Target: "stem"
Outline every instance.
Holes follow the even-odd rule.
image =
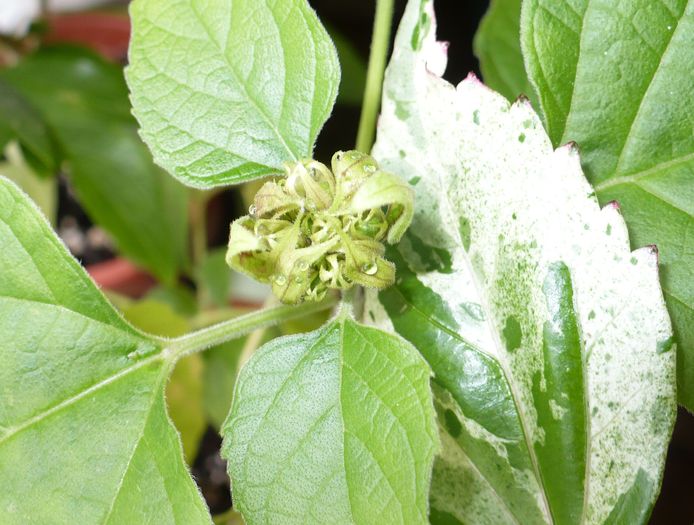
[[[376,123],[380,105],[383,80],[390,40],[394,0],[377,0],[374,25],[364,97],[357,138],[356,149],[365,153],[369,153],[374,141]]]
[[[191,236],[192,248],[192,260],[194,269],[198,269],[205,257],[207,246],[206,209],[208,199],[207,195],[203,191],[197,190],[191,190],[190,203]]]
[[[283,305],[250,313],[186,335],[169,341],[166,349],[168,356],[175,360],[190,354],[195,353],[243,336],[257,329],[272,326],[287,320],[312,314],[333,307],[337,302],[337,297],[331,296],[318,303],[306,303],[296,306]]]

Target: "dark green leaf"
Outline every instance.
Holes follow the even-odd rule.
[[[0,80],[0,151],[4,148],[10,140],[16,139],[22,147],[24,156],[38,175],[54,175],[57,170],[59,161],[57,148],[49,130],[41,116],[28,101],[5,81]]]
[[[349,39],[327,23],[326,28],[335,45],[339,59],[341,74],[339,89],[337,99],[337,103],[355,106],[360,106],[363,98],[366,81],[366,73],[367,67],[366,62]]]
[[[521,94],[528,96],[534,103],[535,97],[534,90],[527,77],[521,52],[520,29],[521,0],[492,0],[488,10],[480,24],[473,43],[475,53],[480,62],[480,66],[485,83],[502,94],[509,100],[514,100]]]
[[[587,1],[527,0],[523,13],[522,42],[530,77],[538,91],[549,133],[555,145],[571,141],[579,143],[586,173],[602,204],[617,199],[627,222],[633,247],[656,244],[659,249],[663,289],[673,322],[678,349],[678,390],[680,402],[694,411],[694,237],[690,233],[694,225],[694,86],[691,70],[694,59],[694,3],[685,0],[613,2],[609,0]]]
[[[42,51],[25,59],[18,66],[3,72],[3,77],[35,105],[49,123],[67,159],[72,182],[84,207],[92,218],[112,234],[122,252],[166,282],[172,282],[187,261],[187,191],[154,165],[148,152],[137,136],[135,123],[130,114],[127,92],[120,68],[105,62],[89,52],[74,48],[55,48]]]

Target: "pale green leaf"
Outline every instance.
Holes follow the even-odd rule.
[[[427,498],[433,458],[438,446],[429,382],[430,370],[413,347],[398,337],[341,317],[315,332],[276,339],[261,348],[241,371],[230,415],[224,426],[223,454],[228,460],[235,506],[249,523],[308,524],[376,523],[407,524],[427,523]]]
[[[3,71],[1,75],[36,107],[50,125],[67,160],[66,166],[80,201],[91,218],[112,235],[123,254],[144,267],[165,282],[172,284],[187,262],[187,190],[153,164],[150,154],[137,136],[136,124],[132,118],[121,68],[105,62],[90,52],[76,48],[50,48],[25,58],[18,66]]]
[[[340,74],[336,51],[328,35],[306,0],[233,0],[222,2],[203,0],[137,0],[131,4],[133,32],[130,48],[130,64],[127,73],[135,113],[142,127],[141,134],[151,149],[157,162],[186,184],[206,188],[254,179],[282,171],[284,162],[310,156],[318,133],[331,111],[336,97]]]
[[[185,457],[190,465],[194,462],[202,436],[207,426],[203,406],[203,362],[200,354],[192,354],[178,361],[166,385],[166,402],[169,414],[180,435]],[[175,312],[169,304],[150,299],[146,299],[129,305],[123,309],[124,318],[139,329],[155,335],[170,338],[184,335],[191,331],[190,323],[183,317]]]
[[[128,325],[105,299],[76,261],[71,257],[29,199],[8,179],[0,179],[0,349],[2,397],[0,408],[0,506],[3,524],[47,523],[112,524],[130,523],[193,524],[211,522],[206,507],[183,461],[180,440],[165,412],[163,390],[171,363],[165,357],[159,340],[145,335]]]
[[[521,51],[520,34],[520,24],[521,0],[492,0],[487,12],[483,18],[474,39],[473,45],[475,54],[478,58],[484,82],[510,100],[515,100],[521,94],[528,96],[534,103],[535,97],[534,90],[527,77]]]
[[[659,248],[663,291],[672,317],[678,349],[678,392],[680,401],[694,411],[694,238],[691,234],[694,224],[694,85],[692,73],[694,58],[694,3],[687,0],[636,0],[629,2],[606,0],[586,1],[527,0],[524,5],[521,31],[524,54],[530,77],[538,92],[549,133],[555,145],[575,140],[581,149],[583,165],[601,203],[618,200],[628,225],[633,247],[655,244]]]
[[[671,347],[671,328],[658,280],[657,256],[649,247],[631,253],[625,224],[615,206],[600,207],[582,173],[578,153],[570,146],[554,150],[535,112],[523,99],[512,105],[472,76],[454,87],[436,75],[446,62],[440,45],[436,42],[432,1],[410,2],[398,33],[394,54],[386,75],[384,103],[374,155],[384,169],[411,181],[417,192],[416,211],[411,230],[391,257],[398,265],[398,282],[368,304],[367,316],[392,327],[417,347],[432,366],[440,392],[437,399],[444,451],[435,468],[431,498],[433,523],[555,524],[602,523],[625,501],[635,501],[633,485],[643,497],[629,515],[647,516],[659,487],[665,455],[675,416],[675,354]]]
[[[28,165],[17,142],[13,141],[6,145],[4,152],[7,162],[0,162],[0,174],[10,179],[27,193],[54,226],[57,218],[58,198],[58,182],[55,177],[45,178],[39,177],[34,169]]]

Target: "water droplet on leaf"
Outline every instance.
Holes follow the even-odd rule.
[[[372,275],[376,274],[378,270],[378,266],[375,262],[371,262],[366,264],[362,266],[362,272],[368,275]]]

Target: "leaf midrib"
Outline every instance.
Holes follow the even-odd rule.
[[[66,399],[42,411],[18,425],[8,428],[6,432],[0,436],[0,445],[7,441],[18,434],[43,420],[48,417],[97,392],[108,385],[112,384],[129,375],[133,372],[155,361],[160,360],[164,362],[161,352],[130,365],[131,366],[122,369],[115,374],[108,376],[89,387]]]
[[[407,304],[414,311],[418,313],[433,326],[477,352],[488,357],[498,363],[495,357],[484,351],[474,344],[469,342],[460,335],[426,313],[417,306],[413,302],[409,301],[399,288],[396,285],[393,289],[402,299],[403,303]],[[484,479],[516,524],[520,525],[519,521],[508,505],[505,499],[499,494],[495,485],[480,471],[473,458],[463,450],[455,439],[456,444],[464,453],[480,476]]]
[[[297,156],[289,147],[284,138],[280,133],[278,128],[272,121],[255,99],[251,96],[245,83],[241,81],[239,76],[234,66],[225,52],[216,41],[211,31],[198,11],[197,11],[195,2],[191,2],[190,7],[196,18],[200,23],[213,47],[221,56],[223,60],[228,66],[228,70],[235,81],[241,88],[246,98],[251,104],[277,137],[282,145],[289,155],[291,160],[298,160]],[[284,93],[282,99],[286,99],[286,93]],[[229,31],[229,26],[226,30]]]
[[[497,356],[491,356],[498,364],[503,373],[517,411],[520,424],[526,446],[540,490],[547,518],[549,519],[550,525],[554,525],[554,519],[545,488],[545,483],[540,471],[538,459],[533,445],[530,438],[526,422],[527,417],[520,402],[520,397],[516,389],[515,382],[509,379],[513,377],[509,366],[505,359],[504,348],[501,342],[499,334],[495,327],[490,324],[494,316],[489,314],[494,312],[490,307],[486,293],[482,293],[482,288],[478,280],[477,275],[472,266],[468,252],[464,247],[465,243],[459,230],[455,228],[457,245],[464,256],[462,258],[464,262],[482,309],[486,313],[484,322],[487,327],[497,349]],[[444,201],[448,207],[450,213],[456,216],[455,207],[451,201],[450,193],[444,191]]]

